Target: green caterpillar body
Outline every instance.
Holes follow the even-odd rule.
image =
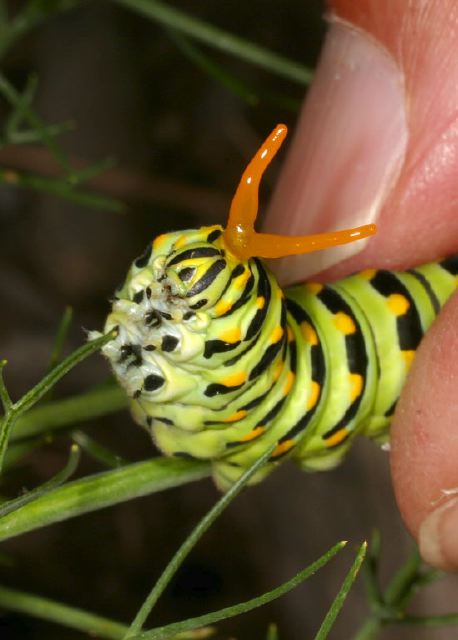
[[[457,286],[458,256],[403,272],[367,270],[330,285],[307,283],[283,291],[260,259],[240,260],[227,248],[220,225],[160,236],[133,264],[122,287],[116,292],[113,308],[106,322],[105,331],[118,327],[118,336],[103,348],[118,379],[130,397],[134,419],[150,431],[158,447],[167,455],[211,459],[216,483],[225,490],[268,448],[276,443],[271,460],[254,480],[260,480],[285,457],[291,457],[305,469],[330,469],[341,460],[357,433],[383,441],[413,356],[425,331]]]

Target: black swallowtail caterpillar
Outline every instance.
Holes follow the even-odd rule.
[[[286,457],[291,457],[304,469],[328,469],[340,462],[357,433],[382,441],[387,438],[388,427],[415,350],[432,321],[457,286],[458,256],[403,272],[366,270],[327,286],[311,282],[283,291],[260,258],[308,252],[365,237],[375,232],[374,225],[328,234],[295,238],[255,233],[254,228],[258,202],[258,187],[262,175],[287,133],[281,124],[270,135],[246,169],[232,203],[227,228],[215,226],[160,235],[132,265],[123,286],[118,290],[105,326],[106,332],[118,326],[118,336],[102,349],[131,400],[133,418],[152,433],[155,443],[166,455],[211,459],[216,484],[225,490],[270,446],[277,444],[269,462],[257,476],[258,481]]]

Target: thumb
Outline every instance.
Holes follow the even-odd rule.
[[[370,0],[333,0],[328,35],[315,78],[302,111],[286,162],[265,221],[265,231],[298,235],[377,222],[379,234],[368,242],[358,242],[318,254],[288,258],[274,264],[276,272],[282,282],[290,283],[322,270],[350,255],[359,254],[357,258],[334,270],[332,276],[368,266],[394,268],[410,266],[455,252],[458,235],[457,197],[458,139],[457,105],[458,101],[458,43],[454,29],[458,16],[458,7],[453,0],[432,0],[427,3],[405,3],[394,0],[375,3]],[[371,250],[360,253],[368,244]]]
[[[298,281],[315,272],[332,266],[326,277],[340,277],[363,267],[406,268],[458,252],[458,106],[458,43],[454,29],[458,19],[458,7],[453,0],[432,0],[426,3],[405,3],[395,0],[375,3],[370,0],[333,0],[327,39],[321,60],[266,219],[266,230],[279,233],[301,234],[377,222],[378,234],[367,243],[359,242],[329,253],[283,259],[276,270],[282,282]],[[456,386],[458,379],[458,300],[454,297],[423,342],[394,420],[392,432],[392,470],[397,500],[407,526],[420,543],[422,554],[433,564],[449,569],[458,568],[458,407]]]

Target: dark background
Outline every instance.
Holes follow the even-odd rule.
[[[230,200],[244,166],[266,134],[281,120],[293,127],[298,113],[291,107],[302,100],[303,89],[237,59],[208,49],[207,53],[261,96],[259,104],[251,107],[185,58],[162,27],[109,3],[94,3],[51,19],[10,50],[3,71],[20,90],[31,72],[39,74],[39,86],[35,108],[47,122],[75,119],[78,127],[60,140],[74,161],[93,162],[110,154],[117,158],[117,168],[95,183],[96,190],[127,202],[127,214],[116,214],[78,206],[61,199],[3,186],[0,190],[0,357],[9,359],[6,380],[14,399],[43,377],[56,330],[65,305],[72,304],[76,318],[65,347],[68,353],[85,341],[84,329],[101,328],[108,309],[108,298],[132,260],[157,233],[224,221]],[[279,623],[281,640],[313,638],[352,560],[353,549],[377,527],[384,541],[383,572],[387,577],[406,558],[412,545],[396,510],[390,485],[387,455],[369,443],[358,443],[342,467],[331,473],[305,475],[288,463],[261,485],[248,491],[221,517],[192,554],[157,607],[154,626],[213,610],[249,598],[284,582],[340,539],[349,539],[349,549],[302,587],[271,605],[220,625],[219,638],[262,639],[270,620]],[[129,622],[162,568],[190,529],[219,497],[210,481],[203,481],[59,524],[9,541],[1,550],[10,557],[0,568],[0,582]],[[325,31],[321,2],[259,0],[214,2],[174,0],[173,5],[218,26],[311,66],[316,62]],[[90,434],[129,460],[143,459],[154,453],[148,436],[134,425],[127,411],[84,426]],[[4,493],[40,483],[64,465],[69,440],[63,435],[23,461],[2,489]],[[82,638],[80,633],[4,612],[0,618],[1,639]],[[46,148],[0,149],[0,165],[51,175],[57,170]],[[104,380],[109,375],[105,362],[96,355],[60,382],[56,397],[74,394]],[[358,580],[331,637],[350,639],[368,610],[362,581]],[[456,609],[458,585],[450,579],[426,590],[418,602],[418,611],[436,613]],[[455,630],[395,629],[383,637],[443,640],[456,637]],[[265,178],[262,200],[266,201],[281,159]],[[78,471],[85,475],[101,468],[85,456]],[[0,118],[6,117],[7,106],[1,103]]]

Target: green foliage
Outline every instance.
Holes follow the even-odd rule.
[[[434,616],[419,616],[409,615],[407,607],[418,590],[443,576],[442,572],[426,567],[422,564],[417,548],[413,551],[411,555],[393,576],[383,591],[380,585],[379,571],[381,547],[380,534],[376,531],[373,535],[368,559],[365,566],[366,586],[371,613],[353,640],[373,640],[379,637],[383,628],[391,626],[438,627],[458,624],[458,614],[456,613]]]
[[[13,404],[3,381],[3,369],[6,364],[4,359],[0,364],[0,398],[2,402],[4,410],[4,416],[0,426],[0,473],[7,448],[11,431],[19,417],[25,413],[48,393],[61,378],[65,375],[73,368],[109,341],[115,337],[115,332],[113,332],[84,345],[51,370],[39,383],[23,396],[20,400]]]
[[[96,441],[81,425],[99,416],[106,416],[126,407],[126,397],[112,383],[63,399],[53,400],[52,393],[56,384],[72,369],[95,353],[114,336],[108,335],[83,345],[62,361],[61,356],[72,317],[71,309],[67,309],[59,325],[46,376],[16,402],[12,400],[2,376],[7,361],[0,361],[0,397],[4,411],[0,426],[0,471],[6,476],[29,451],[45,447],[54,433],[67,433],[72,441],[68,461],[59,472],[42,484],[0,503],[0,541],[14,536],[129,500],[208,477],[211,469],[205,462],[157,458],[132,464]],[[257,597],[221,610],[158,628],[144,629],[145,622],[158,599],[189,553],[220,514],[242,490],[251,476],[264,461],[260,458],[216,504],[188,536],[153,587],[130,625],[113,620],[39,596],[0,586],[0,607],[46,620],[99,638],[149,640],[164,638],[195,640],[209,637],[214,633],[213,624],[263,605],[285,594],[318,571],[342,549],[344,543],[337,544],[287,582]],[[0,134],[0,147],[35,143],[50,151],[59,168],[59,176],[52,178],[7,168],[0,168],[0,183],[56,196],[89,208],[119,213],[125,210],[125,205],[117,199],[105,197],[88,188],[88,182],[113,166],[113,159],[107,158],[82,169],[76,169],[58,141],[61,136],[76,126],[74,122],[45,123],[33,107],[39,82],[32,74],[20,91],[4,74],[0,74],[0,97],[9,110]],[[196,18],[165,3],[154,0],[113,0],[117,4],[166,28],[173,41],[187,59],[251,106],[267,100],[296,110],[297,104],[288,97],[254,90],[212,58],[211,51],[216,49],[304,87],[310,82],[313,73],[303,65]],[[418,589],[441,577],[441,573],[423,568],[416,552],[398,571],[384,590],[379,581],[380,539],[374,536],[365,565],[370,615],[354,640],[378,638],[383,629],[392,625],[427,627],[458,624],[458,613],[429,617],[408,615],[407,607]],[[19,4],[18,12],[10,17],[6,2],[0,0],[0,59],[24,36],[58,14],[91,3],[81,0],[30,0]],[[364,543],[359,549],[338,593],[315,636],[316,640],[327,638],[363,563],[365,548]],[[68,481],[77,470],[82,451],[95,459],[109,470]],[[266,635],[267,640],[280,640],[281,635],[272,624]],[[204,52],[197,44],[208,47]]]

